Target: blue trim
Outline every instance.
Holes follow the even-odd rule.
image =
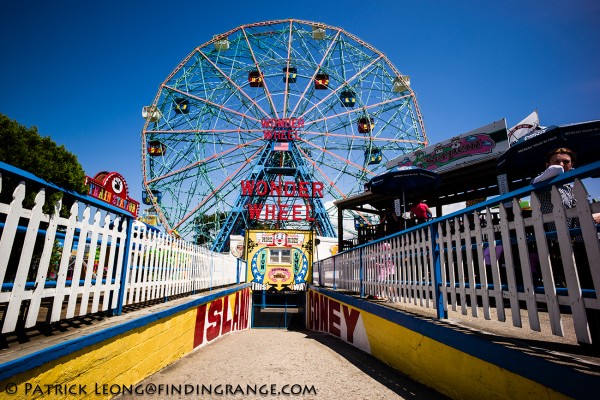
[[[119,288],[118,292],[117,307],[113,312],[117,315],[121,315],[123,308],[123,302],[126,290],[127,276],[127,268],[129,259],[131,243],[131,238],[133,235],[133,218],[129,218],[127,222],[127,227],[125,245],[125,249],[122,266],[116,266],[121,268],[121,279]]]
[[[52,346],[0,365],[0,382],[16,375],[44,365],[65,356],[128,332],[134,329],[139,328],[172,316],[176,314],[242,290],[251,285],[249,284],[242,284],[242,285],[230,288],[195,299],[183,304],[129,321],[120,324],[106,329]]]
[[[2,283],[2,291],[12,291],[14,286],[14,282]],[[36,281],[29,281],[25,283],[25,290],[34,290],[36,285]],[[57,284],[57,281],[54,280],[50,281],[46,281],[43,288],[56,288]],[[73,280],[65,280],[65,287],[71,287]],[[92,278],[89,284],[93,286],[97,284],[97,280]],[[83,280],[79,280],[79,286],[84,286],[85,280],[81,279]],[[106,284],[106,279],[102,279],[100,284]],[[111,284],[115,283],[115,279],[111,279]]]
[[[309,285],[309,288],[356,308],[373,314],[443,344],[482,360],[490,363],[574,398],[589,398],[590,389],[600,386],[600,377],[589,374],[581,373],[574,369],[550,362],[542,358],[534,356],[494,343],[471,334],[466,334],[446,326],[433,323],[425,319],[416,317],[406,313],[361,300],[354,297],[322,288]]]
[[[444,304],[443,294],[440,288],[440,284],[436,284],[442,281],[441,265],[440,248],[438,241],[438,234],[433,223],[430,227],[430,235],[432,242],[434,245],[433,252],[434,278],[435,279],[434,286],[434,293],[436,304],[437,317],[440,319],[448,319],[448,313],[445,309]]]

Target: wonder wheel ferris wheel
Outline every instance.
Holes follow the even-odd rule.
[[[415,94],[410,87],[409,78],[398,71],[382,52],[342,29],[318,23],[289,19],[244,25],[219,35],[193,50],[162,83],[152,105],[144,107],[143,114],[146,120],[142,133],[142,164],[145,192],[142,201],[152,204],[165,228],[218,251],[227,250],[229,237],[254,226],[291,229],[314,229],[318,235],[336,237],[331,217],[335,212],[334,201],[363,191],[365,182],[385,168],[385,161],[427,145],[427,141]]]

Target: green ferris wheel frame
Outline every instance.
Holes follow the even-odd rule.
[[[296,168],[300,162],[306,173],[325,187],[322,202],[332,217],[335,212],[332,202],[363,191],[365,182],[385,168],[385,161],[427,145],[426,135],[416,98],[407,76],[401,74],[381,51],[342,29],[308,21],[289,19],[244,25],[219,35],[193,50],[162,83],[151,106],[144,107],[143,114],[146,120],[142,133],[142,166],[145,204],[152,204],[166,230],[203,243],[212,243],[218,237],[245,229],[248,222],[224,228],[227,216],[240,210],[240,183],[259,168],[269,167],[274,155],[265,156],[265,149],[273,145],[264,136],[264,121],[299,120],[303,122],[293,143],[295,159],[291,161]],[[280,174],[269,179],[290,179]],[[283,163],[283,155],[276,162]]]

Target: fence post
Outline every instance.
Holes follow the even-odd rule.
[[[336,263],[337,257],[334,256],[333,259],[333,290],[337,290],[336,275]]]
[[[359,248],[359,292],[360,298],[364,298],[364,291],[363,280],[364,276],[363,265],[363,253],[364,247]]]
[[[440,289],[440,285],[442,281],[441,272],[441,268],[440,249],[438,239],[438,231],[437,227],[439,223],[437,221],[429,225],[432,247],[432,251],[434,270],[434,280],[433,284],[435,293],[437,316],[440,319],[448,319],[447,311],[445,311],[442,292]]]
[[[121,315],[123,308],[123,300],[126,292],[127,272],[127,267],[129,263],[129,259],[131,251],[131,238],[133,234],[133,218],[127,218],[127,227],[124,253],[122,269],[120,286],[119,287],[117,307],[116,310],[111,311],[113,315]]]
[[[212,291],[213,287],[213,279],[214,261],[214,254],[211,250],[210,263],[210,275],[209,290]]]

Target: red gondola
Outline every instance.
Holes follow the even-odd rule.
[[[320,73],[315,76],[314,85],[315,85],[315,89],[319,90],[323,90],[328,88],[329,80],[329,75],[324,73]]]
[[[262,77],[259,71],[255,70],[249,73],[248,78],[249,83],[251,87],[263,87],[264,85]]]
[[[369,117],[363,117],[358,120],[358,129],[359,133],[369,133],[373,131],[374,125],[373,119]]]
[[[160,156],[165,154],[166,152],[166,145],[161,142],[157,140],[151,140],[153,141],[149,141],[147,149],[148,155],[153,156]]]

